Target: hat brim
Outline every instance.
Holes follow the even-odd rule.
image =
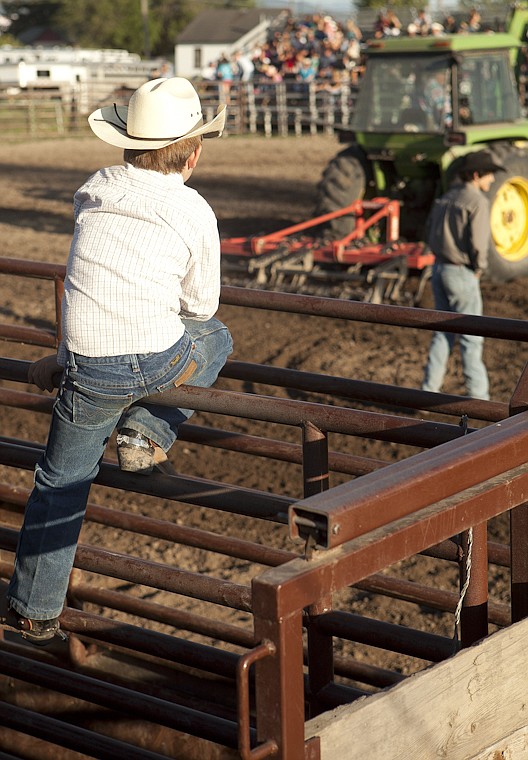
[[[495,173],[503,171],[505,172],[506,168],[503,166],[496,164],[492,163],[485,167],[485,171],[489,173]]]
[[[458,171],[463,173],[472,172],[478,173],[482,175],[488,173],[506,172],[506,168],[503,166],[495,163],[491,160],[479,161],[471,161],[471,154],[468,154],[461,164]]]
[[[209,122],[202,123],[184,135],[159,139],[155,138],[137,138],[128,134],[127,129],[128,106],[113,105],[103,107],[93,112],[87,119],[92,130],[101,140],[114,146],[125,149],[148,150],[153,150],[168,146],[181,140],[202,135],[205,138],[219,137],[222,133],[225,125],[226,111],[226,105],[220,105],[214,118]]]
[[[459,173],[463,174],[468,173],[477,173],[480,175],[491,174],[495,174],[499,172],[504,172],[506,171],[505,167],[491,163],[490,164],[474,166],[471,165],[467,166],[462,165],[459,170]]]

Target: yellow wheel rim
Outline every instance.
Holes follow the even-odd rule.
[[[528,255],[528,180],[519,176],[510,178],[502,184],[496,195],[491,208],[491,229],[497,252],[504,259],[510,261],[520,261]]]

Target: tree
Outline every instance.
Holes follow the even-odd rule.
[[[61,5],[61,0],[55,0],[51,2],[48,0],[28,0],[25,2],[13,2],[5,1],[1,3],[4,9],[4,15],[8,17],[12,23],[9,31],[15,37],[30,28],[41,26],[45,27],[53,25],[53,17]]]
[[[177,36],[199,12],[195,3],[190,0],[186,2],[171,0],[149,0],[149,27],[152,38],[152,48],[156,55],[173,57],[175,40]]]
[[[5,14],[14,21],[10,31],[15,37],[32,27],[39,26],[50,27],[59,32],[69,44],[91,48],[118,48],[141,54],[172,55],[175,38],[198,13],[209,7],[254,7],[254,0],[214,0],[210,2],[187,0],[140,0],[73,0],[25,0],[25,2],[3,2]],[[146,15],[148,26],[144,24]]]
[[[21,47],[20,42],[14,36],[9,33],[2,33],[0,36],[0,47],[8,46],[12,48]]]
[[[60,7],[54,16],[55,23],[71,43],[81,47],[94,48],[118,48],[140,53],[143,48],[143,28],[139,0],[84,0],[80,3],[76,0],[62,0]]]

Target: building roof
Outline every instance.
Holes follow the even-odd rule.
[[[282,16],[288,15],[283,9],[259,8],[250,8],[246,9],[217,9],[205,11],[196,17],[176,38],[176,44],[201,44],[205,43],[218,44],[232,44],[249,32],[264,21],[278,22]]]

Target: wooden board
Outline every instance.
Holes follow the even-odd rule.
[[[321,760],[366,760],[427,760],[435,758],[458,760],[516,760],[528,757],[528,739],[526,729],[528,722],[528,620],[522,620],[449,659],[415,675],[397,686],[319,716],[306,724],[306,738],[319,736],[321,743]]]
[[[473,758],[470,760],[525,760],[528,756],[528,726],[506,737]]]

